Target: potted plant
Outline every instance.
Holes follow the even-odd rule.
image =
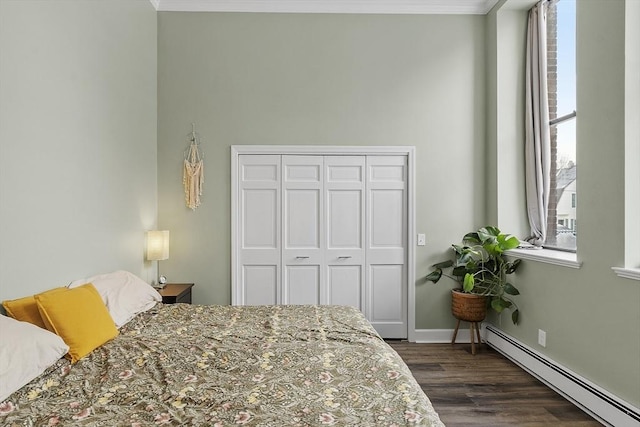
[[[425,279],[436,284],[444,275],[462,284],[462,290],[452,292],[454,300],[452,304],[452,313],[460,320],[474,322],[483,321],[488,305],[499,314],[505,309],[510,309],[512,313],[511,317],[514,324],[518,324],[519,314],[519,309],[511,297],[519,294],[518,289],[509,282],[507,276],[515,272],[520,263],[520,258],[509,262],[505,256],[505,251],[516,248],[519,244],[519,239],[513,236],[502,233],[497,227],[486,226],[475,232],[468,233],[463,238],[462,245],[452,244],[454,258],[433,265],[434,269]],[[465,308],[466,300],[479,299],[472,308]],[[444,270],[451,268],[450,274],[445,274]],[[456,297],[456,292],[462,295]]]

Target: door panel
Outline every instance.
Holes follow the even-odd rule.
[[[325,229],[327,245],[325,253],[325,258],[328,278],[326,299],[329,304],[353,306],[363,311],[365,305],[364,278],[365,244],[364,238],[365,222],[365,181],[365,156],[325,156],[325,174],[327,178],[325,184],[326,216],[326,225]]]
[[[367,302],[366,309],[367,318],[384,338],[407,338],[407,282],[406,265],[407,231],[407,213],[406,156],[367,156],[367,197],[368,209],[366,265]]]
[[[286,267],[286,276],[284,292],[285,300],[285,304],[320,304],[320,265],[308,265],[292,266],[290,265]]]
[[[397,264],[395,265],[371,265],[369,273],[371,289],[369,304],[371,310],[370,321],[381,336],[388,338],[405,338],[407,331],[406,323],[407,319],[404,287],[406,282],[404,265]]]
[[[243,269],[242,282],[244,286],[243,292],[245,296],[245,305],[261,305],[265,304],[270,305],[277,303],[277,266],[259,265],[245,265]]]
[[[256,161],[256,164],[249,163],[241,165],[241,171],[242,181],[246,183],[251,182],[260,183],[264,183],[268,182],[275,183],[279,181],[279,163],[270,164],[271,159],[263,163],[263,159],[258,159],[262,157],[272,158],[275,156],[248,156],[243,160],[247,162]],[[254,159],[249,159],[248,157],[252,157]]]
[[[284,224],[286,236],[286,249],[320,249],[321,230],[320,215],[320,189],[288,189],[286,192],[286,220]]]
[[[285,165],[285,180],[288,182],[320,182],[321,178],[321,164],[293,164],[289,163]],[[288,158],[290,162],[294,161],[289,155]]]
[[[362,300],[363,292],[362,283],[363,285],[363,278],[361,266],[357,265],[343,266],[332,265],[328,267],[328,304],[341,305],[348,305],[363,310]]]
[[[379,321],[402,322],[403,311],[402,308],[402,293],[403,265],[373,265],[370,272],[372,292],[371,295],[371,307],[372,317]]]
[[[269,249],[277,249],[278,243],[278,197],[276,189],[245,189],[242,191],[241,210],[243,212],[242,225],[242,249],[254,249],[258,248]]]
[[[328,249],[340,249],[344,248],[359,249],[363,249],[362,238],[362,208],[363,190],[327,190],[327,209],[328,213],[327,218],[328,235],[327,244]]]
[[[324,262],[324,237],[322,232],[324,224],[323,175],[323,156],[282,156],[283,177],[282,188],[285,203],[282,220],[285,233],[282,251],[282,263],[284,271],[282,287],[283,287],[283,304],[327,304],[323,290],[325,281]]]
[[[357,156],[358,160],[352,164],[347,164],[356,157],[326,157],[331,161],[327,165],[327,182],[332,183],[345,183],[349,182],[356,183],[363,183],[363,172],[362,156]]]
[[[393,182],[403,185],[405,178],[405,166],[398,164],[370,164],[370,182],[376,183],[377,182],[385,183],[385,186]],[[371,156],[370,158],[375,161]]]
[[[371,190],[370,195],[371,211],[370,215],[371,221],[371,248],[402,248],[404,243],[403,229],[404,221],[403,222],[404,208],[403,202],[404,196],[404,190],[400,189],[395,189],[389,190],[386,189],[382,190]]]
[[[270,155],[246,155],[239,158],[239,206],[238,210],[239,220],[239,240],[237,274],[240,282],[238,300],[242,304],[276,304],[280,302],[279,290],[281,261],[281,233],[280,218],[281,214],[280,177],[280,156]]]

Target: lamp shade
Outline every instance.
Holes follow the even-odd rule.
[[[169,230],[155,230],[147,232],[147,249],[146,258],[151,261],[156,260],[165,260],[169,258]]]

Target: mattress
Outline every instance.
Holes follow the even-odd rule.
[[[437,414],[401,358],[379,336],[357,309],[339,306],[207,306],[181,304],[165,305],[159,303],[122,327],[118,336],[73,365],[63,358],[37,378],[10,396],[0,409],[0,425],[70,425],[94,426],[199,425],[303,426],[312,425],[363,426],[443,426]]]

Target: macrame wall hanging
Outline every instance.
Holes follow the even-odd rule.
[[[195,130],[195,124],[192,123],[192,131],[190,134],[190,146],[185,152],[184,160],[183,183],[185,195],[186,206],[193,210],[200,206],[204,179],[204,173],[203,154],[198,139],[198,135]]]

